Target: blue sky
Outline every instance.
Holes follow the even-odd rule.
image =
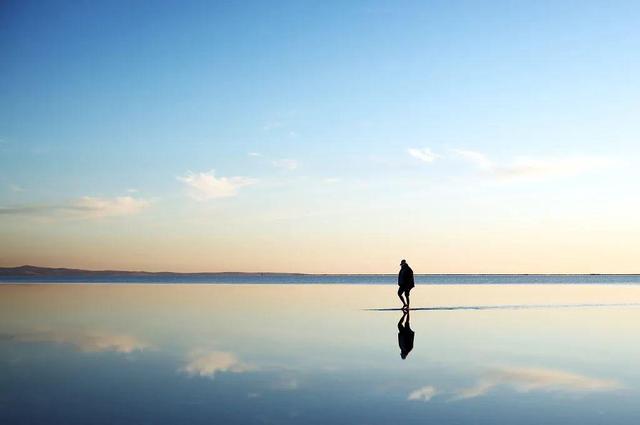
[[[267,270],[327,272],[383,272],[396,267],[397,258],[408,257],[425,272],[631,272],[640,253],[640,225],[635,217],[639,146],[640,5],[636,2],[254,2],[21,2],[4,2],[0,14],[0,145],[0,262],[100,268],[110,267],[182,270]]]

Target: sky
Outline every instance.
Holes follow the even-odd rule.
[[[234,2],[192,1],[126,2],[4,1],[0,7],[0,231],[0,266],[32,265],[100,269],[191,271],[264,271],[330,273],[394,273],[404,257],[418,273],[637,273],[640,253],[640,140],[640,3],[633,1],[484,1],[350,1]]]

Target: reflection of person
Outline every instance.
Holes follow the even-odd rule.
[[[409,309],[409,294],[412,288],[415,286],[414,281],[413,271],[404,259],[402,259],[400,265],[401,269],[398,276],[398,282],[399,288],[397,293],[403,304],[403,309]],[[403,293],[406,298],[406,302],[402,295]]]
[[[402,359],[406,359],[407,356],[412,349],[413,349],[415,332],[410,328],[409,318],[409,311],[404,311],[403,315],[398,323],[398,342],[400,350],[400,354]]]

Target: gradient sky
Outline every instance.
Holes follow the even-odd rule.
[[[489,2],[426,1],[408,2],[121,2],[5,1],[0,7],[0,241],[0,266],[28,265],[187,271],[393,272],[403,257],[420,273],[545,272],[640,272],[640,196],[640,3],[589,1]]]

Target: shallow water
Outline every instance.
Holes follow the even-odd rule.
[[[413,349],[402,360],[398,340],[398,323],[403,313],[392,310],[398,303],[393,285],[90,285],[3,285],[0,289],[0,424],[227,423],[363,423],[552,424],[639,423],[640,369],[640,285],[453,285],[419,286],[412,293],[411,329],[415,332]]]

